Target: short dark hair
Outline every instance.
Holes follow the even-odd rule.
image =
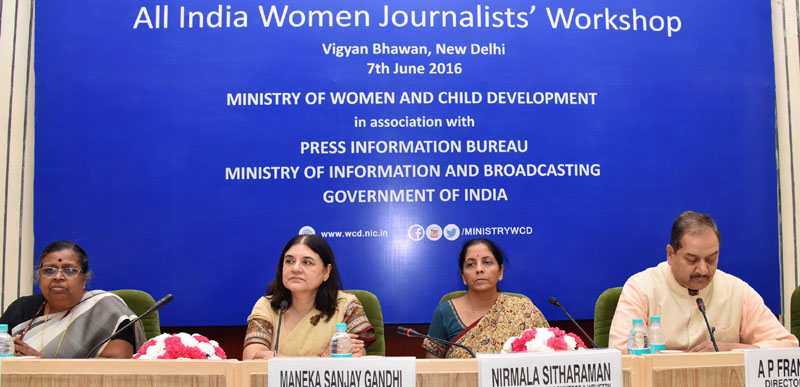
[[[462,274],[466,256],[467,249],[471,247],[479,244],[483,244],[487,246],[492,253],[496,260],[499,267],[503,265],[506,258],[503,252],[495,243],[488,239],[482,238],[477,238],[466,241],[463,245],[459,257],[459,270]]]
[[[714,232],[719,242],[721,242],[719,230],[714,220],[708,214],[689,211],[685,211],[676,218],[673,224],[669,243],[676,252],[682,247],[681,242],[682,238],[686,233],[693,234],[698,231],[699,228],[708,227]]]
[[[275,278],[267,289],[267,296],[272,296],[270,303],[273,310],[279,310],[280,304],[286,300],[291,307],[292,299],[291,291],[286,288],[283,283],[282,273],[284,258],[287,251],[293,246],[297,244],[303,244],[319,255],[322,260],[324,266],[330,264],[331,268],[328,279],[321,284],[316,294],[314,306],[326,316],[326,321],[330,320],[336,311],[338,292],[342,287],[341,281],[336,264],[334,255],[331,248],[325,239],[315,234],[308,235],[297,235],[287,242],[279,258]]]
[[[55,241],[46,246],[39,257],[38,269],[42,268],[43,260],[48,254],[64,250],[70,250],[76,254],[79,259],[79,263],[83,276],[87,278],[90,276],[88,258],[87,254],[83,248],[76,244],[70,241]]]

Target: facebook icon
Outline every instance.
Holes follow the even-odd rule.
[[[408,235],[410,239],[414,241],[418,241],[422,239],[423,238],[425,234],[425,230],[424,229],[421,225],[415,224],[408,229]]]

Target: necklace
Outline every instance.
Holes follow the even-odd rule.
[[[29,322],[25,328],[20,335],[19,339],[22,340],[28,332],[32,326],[33,322],[35,321],[35,317],[39,315],[45,307],[46,305],[46,301],[44,301],[39,307],[34,315],[34,316]]]
[[[64,330],[58,343],[56,351],[53,358],[57,358],[60,351],[60,348],[70,326],[71,326],[72,320],[74,315],[71,313],[72,309],[71,307],[66,314],[70,314],[70,318],[66,327]],[[45,309],[45,320],[43,324],[42,334],[41,341],[41,347],[42,353],[44,350],[44,337],[46,329],[48,318],[49,320],[49,315],[46,311],[50,308],[48,304]]]

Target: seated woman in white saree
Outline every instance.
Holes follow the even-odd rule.
[[[141,323],[136,324],[92,353],[88,353],[105,339],[132,320],[137,317],[118,296],[101,290],[85,291],[85,285],[90,276],[87,255],[81,247],[69,241],[57,241],[47,246],[40,256],[37,274],[41,294],[23,297],[13,302],[0,318],[0,324],[8,324],[15,342],[15,355],[36,356],[47,358],[82,358],[93,357],[130,358],[146,339]]]
[[[318,235],[299,235],[287,242],[279,259],[275,279],[268,288],[267,295],[258,300],[248,318],[248,326],[244,344],[243,360],[254,359],[267,359],[277,356],[329,356],[329,343],[335,331],[336,323],[346,323],[353,345],[353,357],[366,355],[366,347],[376,339],[373,328],[369,323],[362,306],[355,296],[341,291],[341,283],[332,250],[326,241]],[[285,300],[288,304],[280,329],[278,355],[275,351],[275,333],[278,323],[280,305]]]

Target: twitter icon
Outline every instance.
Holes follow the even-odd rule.
[[[448,224],[444,229],[444,235],[447,240],[453,241],[457,239],[460,235],[460,230],[458,226],[454,224]]]

